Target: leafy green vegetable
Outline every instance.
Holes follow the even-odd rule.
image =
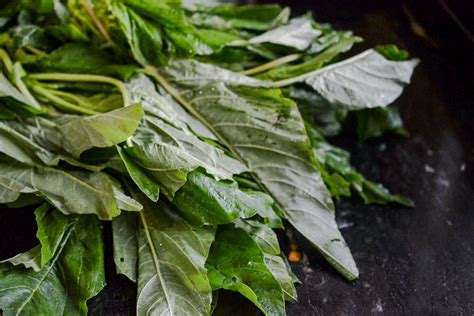
[[[412,205],[410,201],[367,179],[350,165],[350,153],[327,142],[325,137],[354,132],[361,141],[390,132],[406,134],[397,108],[392,104],[409,81],[418,60],[408,60],[408,53],[393,45],[380,46],[347,59],[353,45],[363,40],[349,31],[340,31],[314,21],[311,14],[290,19],[290,10],[276,5],[244,5],[222,4],[215,0],[198,1],[190,0],[8,0],[0,10],[0,203],[10,208],[36,208],[38,246],[0,262],[0,314],[87,315],[87,301],[105,286],[103,236],[100,220],[111,221],[113,250],[116,271],[137,284],[137,315],[209,315],[215,312],[220,289],[232,290],[249,299],[264,315],[285,315],[285,302],[298,299],[295,285],[298,281],[280,248],[275,229],[284,227],[286,218],[348,281],[358,277],[357,266],[336,224],[333,199],[357,195],[366,203]]]

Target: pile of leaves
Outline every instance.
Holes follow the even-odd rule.
[[[237,291],[255,304],[264,314],[285,315],[285,301],[296,301],[295,278],[274,232],[289,224],[307,238],[321,255],[349,281],[358,277],[358,268],[336,224],[333,198],[357,196],[365,203],[412,205],[410,201],[366,179],[350,165],[350,153],[329,143],[326,139],[344,132],[355,132],[361,141],[390,132],[405,134],[397,109],[392,104],[409,82],[417,61],[391,44],[355,54],[348,52],[362,38],[314,21],[310,14],[290,19],[290,9],[272,5],[253,6],[207,5],[171,0],[20,0],[2,2],[0,17],[0,202],[3,208],[33,207],[36,218],[38,246],[0,263],[0,308],[4,315],[86,315],[87,301],[105,287],[103,230],[104,221],[111,221],[116,270],[137,284],[137,315],[210,315],[217,303],[219,290]]]

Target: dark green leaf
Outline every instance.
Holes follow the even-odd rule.
[[[209,257],[206,263],[208,270],[209,279],[213,289],[223,289],[235,291],[240,293],[251,301],[267,315],[285,315],[285,306],[283,292],[279,284],[266,265],[264,255],[258,244],[241,229],[230,226],[220,226],[216,235],[216,239],[212,245]]]
[[[248,218],[258,214],[262,217],[277,220],[278,217],[273,210],[273,200],[267,195],[261,192],[249,191],[244,191],[239,189],[237,183],[232,181],[217,181],[211,177],[199,171],[192,171],[187,176],[187,181],[174,197],[173,202],[181,212],[186,220],[197,225],[213,225],[230,223],[239,218]]]
[[[5,316],[24,314],[60,315],[64,313],[74,315],[87,315],[87,300],[97,294],[105,285],[104,260],[101,226],[96,218],[88,216],[83,216],[79,218],[66,218],[68,226],[63,235],[54,255],[47,265],[38,272],[19,266],[14,266],[8,263],[0,263],[0,293],[0,308]]]

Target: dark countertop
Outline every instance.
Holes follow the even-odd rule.
[[[344,201],[337,203],[339,224],[360,269],[360,280],[350,283],[333,271],[299,235],[293,236],[304,255],[301,263],[291,265],[303,284],[298,285],[299,301],[288,305],[287,315],[364,315],[376,313],[395,315],[439,314],[443,315],[474,314],[474,142],[472,42],[459,31],[434,2],[421,8],[419,3],[407,3],[405,12],[397,1],[384,2],[364,1],[330,1],[288,1],[300,14],[308,9],[314,10],[317,20],[330,23],[339,28],[350,29],[366,39],[362,49],[378,44],[395,43],[423,61],[413,76],[413,82],[398,101],[406,127],[412,135],[408,138],[386,137],[361,144],[351,137],[339,137],[335,143],[351,150],[353,163],[368,178],[382,183],[394,192],[410,196],[416,204],[415,208],[364,206],[358,201]],[[90,301],[90,313],[94,315],[134,315],[135,289],[133,284],[113,272],[113,263],[109,260],[107,273],[108,285],[103,293]],[[16,212],[0,212],[0,230],[2,234],[0,252],[3,258],[34,245],[34,216],[27,209]],[[254,314],[255,310],[243,299],[225,292],[221,300],[227,303],[221,314],[244,315]],[[426,41],[413,33],[406,15],[414,17],[428,32],[430,39]],[[287,238],[283,232],[280,239],[286,249]],[[106,258],[112,255],[109,246]],[[111,244],[110,235],[106,243]]]

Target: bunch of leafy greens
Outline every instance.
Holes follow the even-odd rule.
[[[203,315],[212,313],[221,289],[238,292],[254,303],[264,314],[285,315],[285,301],[296,301],[295,278],[273,232],[288,223],[308,239],[322,256],[349,281],[358,277],[358,268],[336,224],[333,199],[357,194],[366,203],[412,205],[410,201],[364,178],[349,162],[349,152],[331,145],[326,139],[342,132],[355,131],[361,141],[390,132],[406,134],[394,102],[409,81],[417,62],[391,44],[346,57],[353,45],[363,40],[347,31],[336,31],[329,25],[315,23],[310,14],[290,19],[289,9],[273,5],[254,6],[206,5],[175,0],[21,0],[4,3],[0,13],[0,203],[9,208],[35,207],[38,246],[0,263],[0,308],[4,315],[33,314],[87,314],[87,300],[99,293],[105,285],[102,221],[111,221],[116,270],[137,284],[137,315]]]

